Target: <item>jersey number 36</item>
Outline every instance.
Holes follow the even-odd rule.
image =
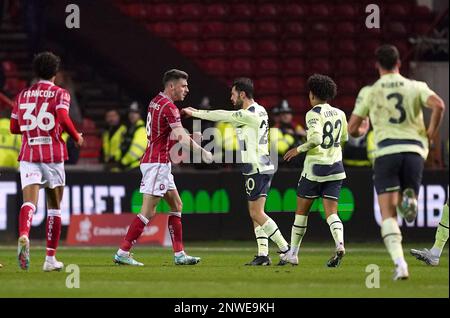
[[[47,111],[48,103],[42,103],[42,105],[37,116],[34,115],[33,112],[37,106],[36,103],[24,103],[19,105],[19,109],[24,109],[25,111],[23,115],[23,119],[28,121],[28,124],[19,126],[21,131],[30,131],[38,128],[44,131],[49,131],[53,129],[55,125],[55,118],[53,114]]]

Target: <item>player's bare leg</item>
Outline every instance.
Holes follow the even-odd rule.
[[[327,267],[338,267],[341,263],[342,259],[345,254],[344,239],[344,231],[343,224],[339,217],[337,213],[338,203],[336,200],[334,200],[323,198],[323,204],[326,216],[326,220],[330,228],[331,233],[335,242],[336,249],[335,251],[335,255],[330,258],[327,263]]]
[[[47,206],[46,234],[47,239],[46,248],[46,256],[43,268],[44,271],[60,271],[65,265],[61,262],[57,261],[55,256],[59,241],[61,232],[61,212],[60,203],[63,196],[64,186],[59,186],[52,189],[46,188]]]
[[[143,266],[144,264],[134,260],[130,251],[133,246],[141,235],[145,227],[156,213],[156,207],[161,199],[161,197],[148,194],[143,194],[143,203],[141,209],[141,213],[136,216],[132,222],[124,239],[120,247],[115,255],[113,260],[116,264],[121,265]]]
[[[266,199],[265,197],[261,197],[256,200],[252,201],[248,201],[249,210],[250,216],[254,222],[260,226],[267,236],[270,239],[277,245],[279,249],[282,254],[286,253],[289,249],[289,245],[279,230],[277,225],[264,211]]]
[[[395,270],[393,278],[395,280],[403,280],[409,278],[408,266],[405,260],[402,245],[402,237],[400,229],[398,225],[396,209],[399,201],[399,192],[386,192],[378,195],[378,200],[381,212],[382,218],[381,234],[387,249],[395,265]]]
[[[38,200],[38,195],[40,187],[38,184],[27,185],[23,190],[23,204],[21,207],[19,215],[19,230],[18,249],[17,253],[19,266],[21,269],[26,270],[29,268],[30,258],[30,251],[29,234],[31,226],[33,215],[35,211]]]
[[[305,198],[297,197],[297,207],[294,221],[291,232],[291,237],[290,248],[289,252],[282,255],[279,265],[284,265],[288,263],[294,265],[298,265],[299,261],[298,256],[302,240],[305,234],[307,229],[307,225],[308,215],[312,204],[314,200],[307,199]]]
[[[268,237],[267,235],[259,224],[254,221],[253,222],[254,231],[258,247],[258,252],[255,256],[253,260],[245,264],[245,265],[252,266],[266,266],[271,265],[271,260],[269,256],[268,241]]]
[[[182,236],[182,224],[181,220],[182,208],[182,202],[178,192],[175,188],[166,192],[164,198],[169,205],[171,210],[168,222],[168,226],[170,234],[172,241],[172,245],[174,253],[174,260],[176,265],[194,265],[200,262],[201,258],[187,255],[184,251],[184,248]]]

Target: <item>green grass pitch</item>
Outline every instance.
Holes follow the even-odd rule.
[[[193,255],[202,257],[201,263],[194,266],[174,266],[171,249],[156,247],[135,247],[134,252],[135,258],[144,263],[144,267],[117,266],[112,263],[112,256],[117,248],[77,248],[61,247],[57,257],[67,265],[78,264],[80,271],[80,288],[66,288],[66,281],[70,274],[64,271],[45,273],[41,270],[44,254],[44,247],[32,246],[30,271],[25,272],[18,269],[15,254],[15,246],[0,246],[0,263],[4,265],[0,270],[0,297],[178,297],[286,297],[290,298],[323,297],[449,297],[449,266],[447,248],[443,253],[440,266],[434,267],[426,266],[409,255],[409,249],[427,247],[425,244],[405,245],[404,248],[410,271],[410,280],[395,282],[391,280],[393,266],[389,257],[382,244],[347,244],[347,254],[340,268],[332,269],[326,268],[325,263],[332,253],[331,244],[303,244],[299,266],[274,266],[278,261],[278,256],[274,252],[277,247],[271,246],[273,266],[261,267],[250,267],[242,265],[253,257],[256,247],[250,242],[199,242],[187,244],[187,252]],[[366,279],[369,274],[365,270],[368,264],[376,264],[380,270],[380,288],[366,288]]]

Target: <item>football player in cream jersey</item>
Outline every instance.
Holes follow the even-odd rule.
[[[231,93],[231,100],[234,106],[240,110],[235,111],[215,110],[211,111],[199,110],[189,107],[182,110],[184,114],[197,118],[213,121],[223,121],[232,123],[235,127],[239,143],[242,161],[242,172],[245,179],[245,187],[247,195],[250,216],[253,222],[255,234],[258,245],[258,253],[253,260],[245,265],[270,265],[271,261],[268,254],[268,238],[276,243],[281,252],[286,252],[289,248],[277,225],[264,211],[266,199],[274,172],[274,167],[269,155],[268,130],[268,116],[264,107],[256,103],[253,98],[253,82],[248,78],[238,78],[233,82]]]
[[[289,263],[298,265],[298,255],[301,243],[307,228],[307,221],[310,208],[316,198],[322,198],[327,221],[336,246],[335,254],[327,262],[327,267],[338,267],[345,253],[343,229],[343,225],[337,213],[338,201],[340,191],[343,181],[346,177],[342,160],[342,144],[348,140],[346,116],[344,112],[332,106],[328,102],[335,97],[337,90],[335,82],[328,76],[316,74],[308,78],[309,97],[312,108],[306,113],[307,136],[307,142],[290,150],[285,154],[284,159],[288,161],[303,152],[307,152],[297,191],[297,208],[291,236],[291,247],[288,253],[281,255],[280,266]]]

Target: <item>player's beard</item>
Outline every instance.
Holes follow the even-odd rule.
[[[235,109],[241,109],[243,106],[243,100],[239,98],[238,98],[235,103],[234,106]]]

